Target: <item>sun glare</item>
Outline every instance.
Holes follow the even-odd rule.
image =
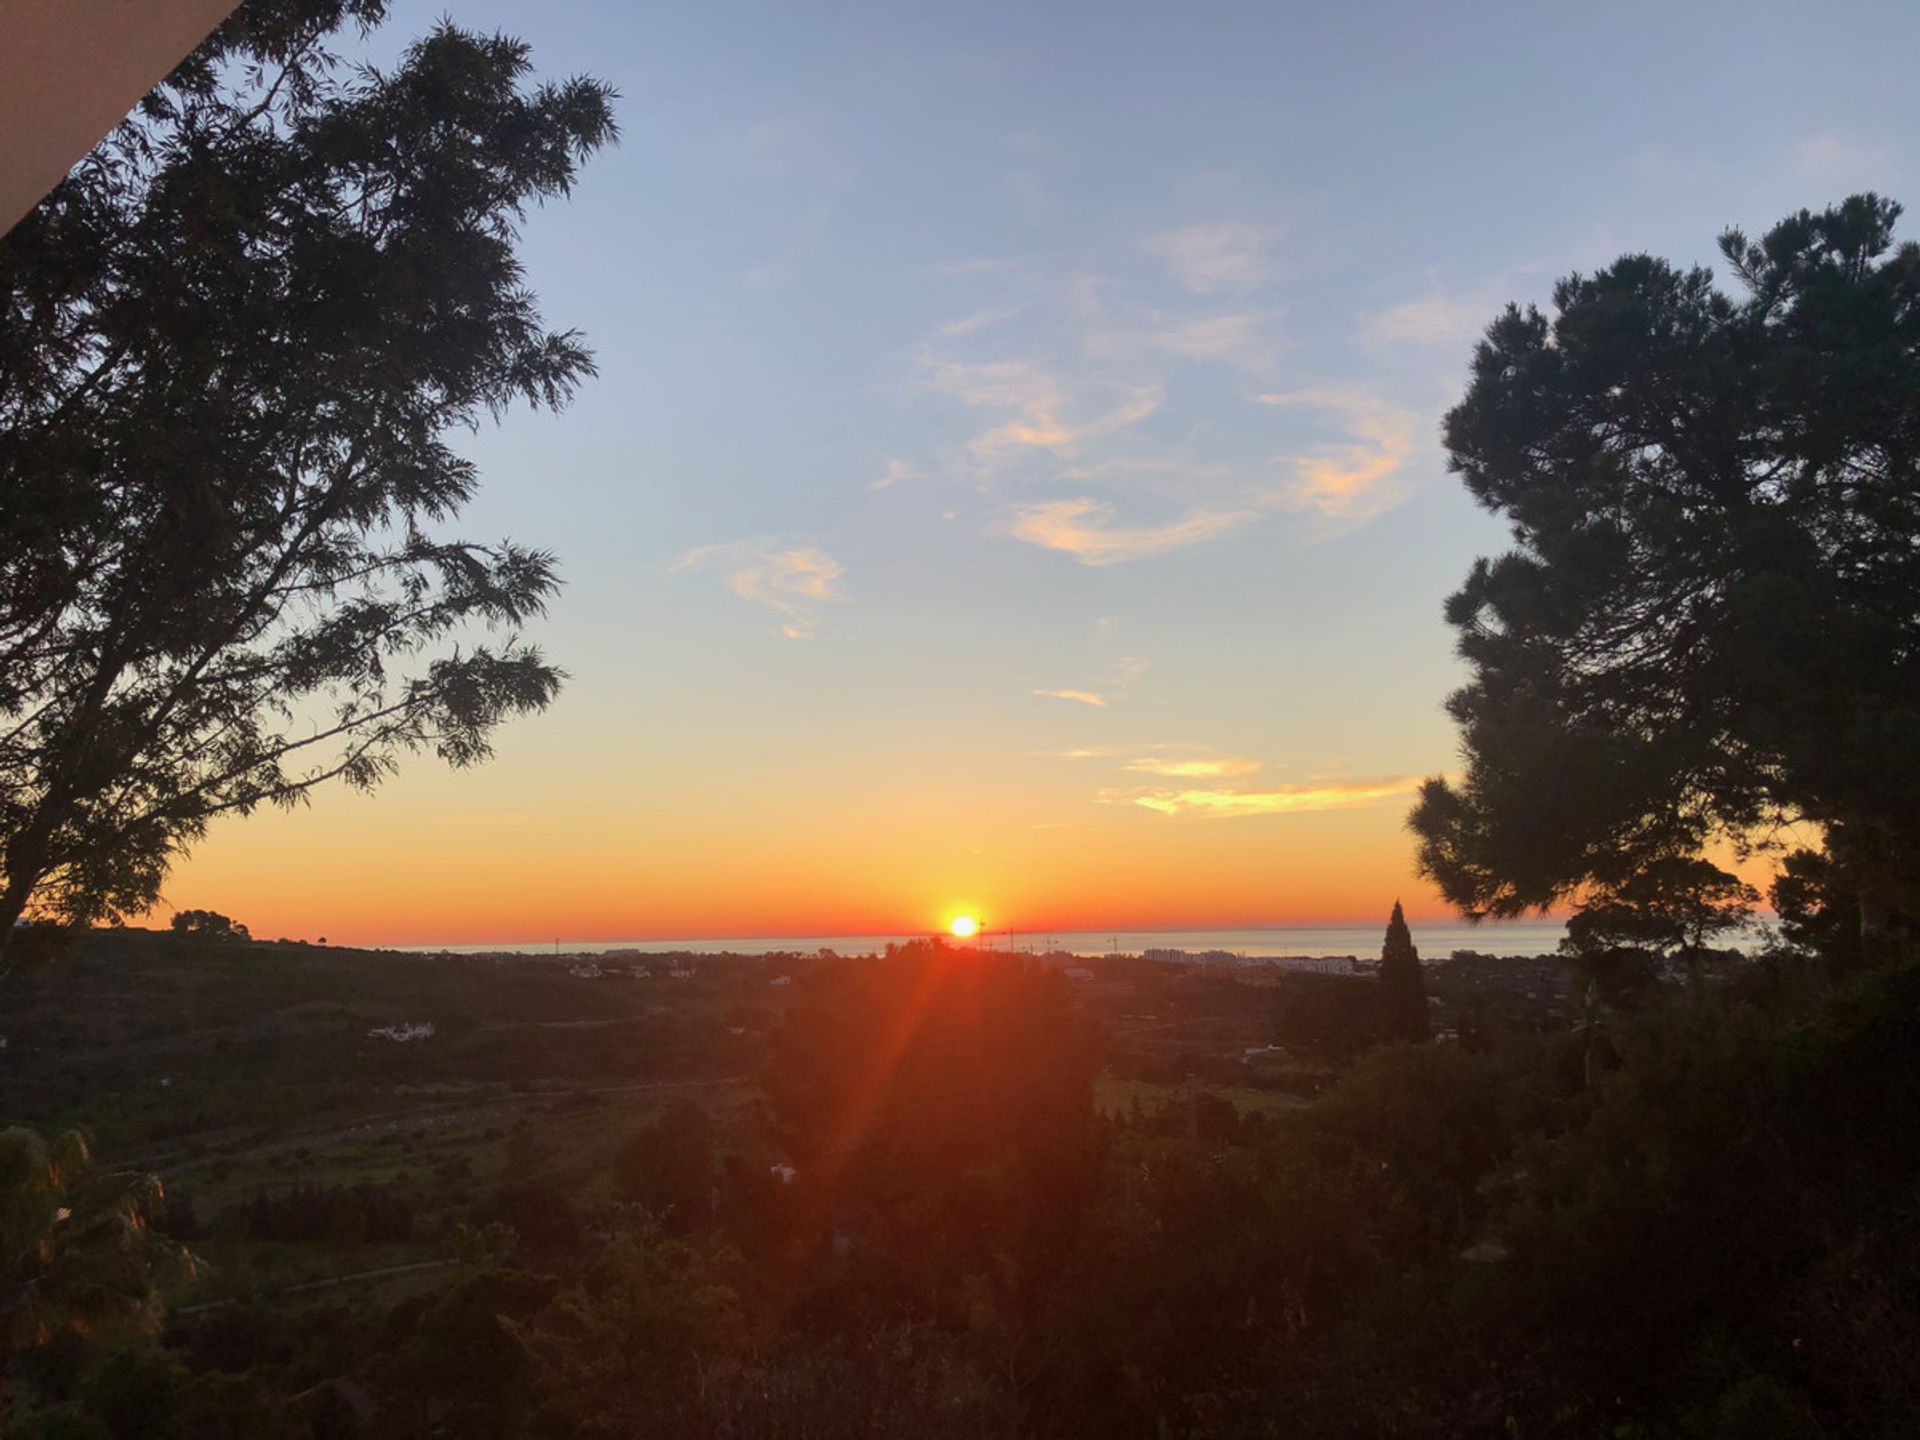
[[[967,939],[975,936],[979,928],[979,922],[974,916],[962,914],[953,918],[950,928],[953,935],[958,938]]]

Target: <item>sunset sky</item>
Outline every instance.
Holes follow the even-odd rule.
[[[1714,236],[1871,187],[1909,200],[1920,12],[1907,5],[678,5],[403,2],[371,45],[385,57],[441,16],[527,38],[542,75],[588,71],[620,89],[624,144],[588,165],[573,201],[532,216],[523,250],[550,324],[585,330],[602,373],[560,417],[522,413],[461,442],[486,479],[459,531],[551,547],[569,584],[535,637],[573,678],[548,714],[504,729],[491,765],[456,773],[423,756],[372,797],[331,790],[301,812],[225,821],[174,876],[163,907],[217,907],[265,934],[397,943],[924,931],[967,909],[998,930],[1380,922],[1398,895],[1416,919],[1443,909],[1413,874],[1404,818],[1416,780],[1456,763],[1442,699],[1462,678],[1440,602],[1503,532],[1445,473],[1437,422],[1461,391],[1473,338],[1506,300],[1544,301],[1554,277],[1636,250],[1710,263]]]

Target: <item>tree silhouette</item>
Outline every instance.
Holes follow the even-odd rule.
[[[1383,1013],[1382,1032],[1388,1040],[1421,1041],[1430,1037],[1426,997],[1418,955],[1405,920],[1401,903],[1396,900],[1386,929],[1378,977]]]
[[[1744,295],[1720,293],[1709,273],[1637,254],[1554,287],[1555,316],[1509,306],[1476,349],[1470,390],[1445,421],[1452,466],[1478,500],[1510,523],[1517,548],[1476,566],[1446,608],[1473,679],[1449,701],[1467,756],[1464,778],[1428,780],[1412,816],[1422,868],[1464,912],[1511,916],[1566,900],[1615,895],[1647,867],[1694,859],[1716,833],[1741,843],[1783,821],[1815,821],[1854,882],[1871,923],[1905,901],[1920,867],[1920,609],[1920,411],[1920,247],[1893,244],[1898,205],[1864,194],[1816,215],[1801,211],[1753,242],[1731,230],[1719,245]]]
[[[1702,858],[1663,857],[1647,866],[1569,919],[1566,948],[1578,954],[1634,946],[1663,955],[1697,956],[1715,935],[1746,922],[1759,895],[1751,887]]]
[[[181,936],[224,941],[230,940],[247,941],[252,939],[247,925],[233,921],[227,915],[207,910],[189,909],[177,912],[171,917],[170,930]]]
[[[461,766],[483,758],[497,722],[547,705],[562,678],[518,633],[557,587],[551,556],[508,541],[487,547],[444,537],[444,528],[476,490],[476,470],[441,438],[519,401],[558,408],[594,366],[575,334],[545,329],[514,251],[524,207],[568,193],[579,162],[615,135],[608,87],[584,78],[526,89],[527,47],[441,25],[388,71],[342,66],[325,45],[340,24],[379,22],[385,0],[278,0],[241,7],[0,244],[0,721],[0,948],[23,910],[82,922],[148,908],[172,857],[219,813],[292,802],[328,778],[370,787],[421,748]]]

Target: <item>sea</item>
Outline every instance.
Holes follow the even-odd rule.
[[[1031,953],[1070,953],[1078,955],[1139,954],[1151,950],[1180,950],[1195,956],[1220,951],[1249,959],[1330,956],[1378,956],[1384,937],[1384,925],[1161,931],[1020,931],[983,933],[970,943],[981,948]],[[727,937],[573,940],[394,947],[414,952],[469,954],[517,953],[578,955],[623,952],[646,954],[812,954],[826,950],[842,955],[881,953],[890,945],[927,936],[920,934]],[[1504,956],[1553,953],[1565,933],[1562,922],[1508,922],[1411,924],[1413,939],[1424,960],[1446,959],[1457,950]]]

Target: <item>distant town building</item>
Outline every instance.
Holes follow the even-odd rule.
[[[585,979],[595,979],[602,978],[604,972],[599,964],[589,961],[583,961],[569,965],[568,973],[572,976]]]
[[[1353,956],[1323,956],[1315,957],[1299,956],[1295,957],[1284,957],[1270,962],[1286,972],[1351,976],[1357,973]]]
[[[792,984],[792,975],[782,974],[770,980],[770,985],[775,986],[784,986]]]
[[[384,1039],[400,1043],[405,1043],[434,1037],[437,1028],[433,1021],[412,1023],[403,1023],[372,1028],[368,1033],[368,1038]]]

